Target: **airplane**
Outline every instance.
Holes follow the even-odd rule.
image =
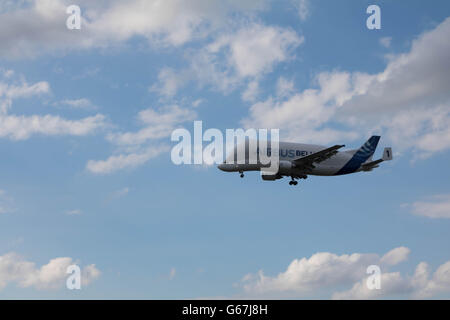
[[[262,174],[262,180],[271,181],[281,179],[286,176],[291,178],[288,185],[298,185],[298,179],[307,179],[308,175],[323,176],[336,176],[349,174],[359,172],[366,172],[378,167],[381,162],[392,160],[392,148],[388,147],[384,149],[382,158],[377,160],[371,160],[380,139],[380,136],[372,136],[359,149],[340,151],[345,145],[335,145],[331,147],[326,147],[317,145],[283,142],[279,142],[279,166],[277,174]],[[242,179],[245,171],[261,171],[265,166],[258,161],[254,164],[247,163],[249,151],[249,144],[247,139],[244,147],[246,156],[246,160],[244,164],[236,164],[236,152],[234,152],[234,159],[227,159],[222,163],[218,165],[218,169],[227,172],[239,172]],[[271,150],[267,148],[268,156]]]

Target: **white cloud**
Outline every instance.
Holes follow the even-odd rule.
[[[450,219],[450,195],[436,195],[431,197],[426,201],[419,201],[415,202],[408,206],[413,214],[430,218],[436,219],[441,218],[445,218]]]
[[[358,253],[338,255],[326,252],[317,253],[308,258],[295,259],[289,265],[286,270],[273,277],[267,276],[261,270],[256,274],[248,274],[242,280],[241,284],[243,288],[245,297],[260,298],[312,297],[333,291],[332,299],[367,299],[404,296],[411,298],[423,298],[432,297],[438,294],[450,292],[450,261],[439,266],[434,274],[430,276],[429,267],[424,261],[417,266],[413,276],[406,276],[398,272],[390,272],[389,268],[406,260],[411,250],[405,247],[398,247],[390,251],[381,257],[376,254],[366,254]],[[381,269],[381,290],[370,290],[367,286],[367,280],[369,276],[366,272],[369,265],[378,265]],[[346,286],[351,286],[350,290],[334,291]]]
[[[344,254],[340,256],[326,252],[321,252],[313,255],[309,258],[296,259],[291,262],[286,271],[281,273],[274,277],[264,275],[263,271],[259,271],[257,275],[250,274],[244,277],[243,282],[243,287],[246,294],[261,296],[282,294],[305,295],[325,287],[332,287],[355,282],[365,275],[366,269],[369,265],[375,264],[380,261],[378,255],[374,254],[362,254],[356,253],[349,255]]]
[[[4,74],[7,81],[0,81],[0,114],[6,114],[11,107],[13,99],[24,98],[28,98],[37,95],[45,94],[49,93],[50,89],[50,85],[45,81],[41,81],[30,85],[24,80],[20,81],[16,81],[12,84],[10,79],[14,73],[10,70]],[[8,74],[8,76],[5,75]]]
[[[157,92],[161,95],[168,97],[174,96],[179,88],[184,85],[187,80],[188,75],[184,72],[177,72],[173,69],[166,67],[159,71],[158,77],[158,83],[150,87],[149,90]]]
[[[289,138],[307,142],[329,143],[338,140],[355,138],[362,135],[366,136],[373,133],[384,134],[399,150],[414,149],[419,157],[425,157],[437,152],[450,148],[450,77],[448,71],[450,67],[450,41],[443,41],[450,32],[450,17],[432,30],[425,32],[413,41],[410,52],[391,57],[384,71],[377,74],[339,71],[319,73],[315,79],[316,88],[310,88],[281,100],[271,98],[254,104],[250,109],[250,116],[243,120],[244,125],[254,127],[281,128]]]
[[[305,21],[308,17],[310,13],[310,5],[309,0],[293,0],[296,7],[297,8],[299,17],[301,21]]]
[[[201,98],[199,98],[192,102],[192,106],[195,108],[196,108],[202,104],[205,100]]]
[[[392,38],[393,37],[381,37],[379,41],[382,46],[386,48],[389,48],[391,46]]]
[[[210,53],[216,53],[221,49],[225,47],[228,51],[226,55],[228,61],[228,65],[233,67],[237,74],[242,77],[246,77],[250,76],[254,77],[270,71],[276,63],[287,60],[290,56],[290,52],[305,41],[303,37],[299,37],[293,30],[272,26],[267,26],[259,24],[253,24],[243,27],[235,33],[224,35],[220,37],[208,46]]]
[[[82,98],[78,99],[69,99],[61,100],[59,103],[59,104],[66,105],[73,108],[78,109],[86,109],[88,110],[97,109],[97,108],[89,99],[85,98]]]
[[[195,0],[188,3],[181,0],[151,1],[144,1],[134,0],[124,4],[117,0],[106,11],[93,21],[92,28],[97,35],[110,38],[124,40],[136,35],[141,35],[151,40],[159,37],[163,39],[157,39],[173,45],[181,45],[196,37],[201,36],[223,23],[230,13],[259,10],[264,7],[265,1],[254,0],[243,3],[236,1],[219,1]]]
[[[423,262],[417,266],[414,281],[415,279],[414,285],[419,288],[414,293],[414,297],[419,298],[429,298],[439,293],[446,292],[450,291],[450,261],[440,265],[430,278],[429,275],[429,268],[427,264]]]
[[[136,132],[115,133],[109,134],[107,138],[109,141],[118,145],[140,145],[150,140],[163,138],[170,135],[177,125],[186,121],[191,121],[195,119],[196,113],[191,110],[182,108],[177,105],[169,105],[157,110],[151,108],[140,111],[138,115],[138,121],[146,127]]]
[[[410,249],[405,247],[399,247],[390,251],[383,256],[380,261],[381,264],[390,265],[396,265],[401,262],[405,261],[410,253]]]
[[[68,120],[58,116],[48,115],[43,116],[35,115],[30,116],[4,115],[6,116],[0,115],[0,137],[6,137],[15,140],[21,140],[28,139],[32,134],[53,135],[68,135],[81,136],[86,135],[100,128],[105,126],[105,116],[98,114],[97,115],[83,118],[79,120]]]
[[[13,7],[8,11],[0,14],[0,47],[0,56],[13,58],[17,57],[32,56],[43,51],[51,49],[82,48],[93,44],[90,36],[77,32],[70,32],[65,26],[65,21],[69,15],[65,14],[68,1],[37,0],[31,1],[25,6],[20,5]]]
[[[95,264],[91,264],[84,267],[81,272],[81,284],[82,286],[86,286],[90,284],[101,275],[101,274],[100,270],[96,268]]]
[[[138,122],[145,127],[135,132],[127,132],[111,133],[107,135],[107,140],[119,147],[120,154],[111,156],[105,160],[89,160],[86,167],[88,171],[98,174],[108,174],[123,169],[136,167],[145,163],[162,153],[169,150],[169,146],[162,144],[157,145],[155,142],[163,138],[169,137],[174,129],[183,122],[194,120],[196,116],[195,112],[191,110],[182,108],[177,105],[169,105],[156,110],[151,108],[140,111],[137,117]]]
[[[370,290],[367,286],[367,278],[365,278],[359,282],[355,283],[351,289],[347,291],[336,292],[332,294],[332,299],[341,300],[347,300],[351,299],[356,300],[382,298],[386,296],[393,295],[397,295],[410,293],[411,289],[410,284],[407,280],[403,278],[399,272],[394,272],[390,273],[381,273],[381,289]]]
[[[415,272],[413,276],[403,276],[398,272],[386,273],[382,273],[381,278],[381,289],[377,290],[369,290],[366,284],[367,278],[355,283],[351,289],[347,291],[335,292],[332,297],[334,299],[371,299],[398,296],[406,296],[415,299],[420,299],[431,298],[439,294],[450,292],[450,260],[438,267],[436,271],[430,276],[429,265],[424,262],[419,263],[416,268]]]
[[[287,139],[297,141],[304,141],[320,143],[327,143],[331,141],[335,141],[355,138],[358,134],[350,131],[336,130],[324,127],[334,120],[336,109],[353,93],[349,83],[351,75],[347,73],[321,73],[316,80],[320,89],[309,89],[293,95],[282,101],[275,99],[271,97],[267,100],[263,102],[256,102],[250,109],[250,116],[242,121],[243,125],[248,128],[277,128],[282,129],[281,134],[285,134]]]
[[[3,71],[3,75],[5,78],[9,78],[13,76],[15,72],[13,71],[15,70],[7,69],[9,70],[5,70]]]
[[[120,44],[136,36],[144,37],[153,43],[167,45],[181,45],[193,39],[205,36],[227,21],[226,19],[234,14],[245,14],[264,9],[266,0],[241,1],[229,0],[222,1],[196,0],[191,1],[173,0],[160,1],[156,0],[132,0],[125,3],[119,0],[105,1],[80,0],[76,3],[82,8],[82,19],[81,30],[68,30],[65,25],[67,17],[66,8],[73,3],[68,0],[36,0],[28,2],[25,6],[18,2],[16,6],[11,5],[8,9],[0,12],[0,55],[8,57],[25,57],[58,50],[79,50]]]
[[[135,153],[122,154],[118,155],[111,156],[105,160],[89,160],[86,167],[90,172],[97,174],[109,174],[118,170],[129,168],[133,168],[143,164],[162,153],[167,151],[171,148],[165,145],[161,145],[163,146],[149,147],[142,151]]]
[[[10,78],[15,74],[13,73],[5,80],[0,80],[0,137],[5,137],[14,140],[21,140],[28,139],[32,134],[53,135],[72,135],[79,136],[88,134],[106,125],[104,115],[100,114],[76,120],[71,120],[53,115],[17,115],[9,113],[14,99],[36,97],[50,92],[50,85],[45,81],[37,82],[33,84],[29,84],[24,80],[23,76],[17,76],[17,78]],[[78,104],[89,102],[86,98],[77,101],[65,100],[67,103]]]
[[[294,86],[294,82],[283,77],[280,77],[278,78],[276,87],[277,97],[281,98],[285,98],[289,96],[295,91]]]
[[[5,288],[9,284],[15,284],[21,287],[33,287],[39,289],[56,289],[64,286],[68,276],[67,272],[67,267],[75,263],[70,257],[64,257],[52,259],[46,264],[37,269],[34,262],[27,261],[22,257],[14,253],[8,253],[0,257],[0,290]],[[100,271],[96,268],[94,264],[90,264],[82,269],[81,277],[82,285],[87,285],[100,276]]]
[[[259,23],[251,23],[237,26],[235,30],[228,30],[215,38],[216,39],[201,49],[188,51],[187,56],[189,67],[176,71],[169,68],[164,68],[160,71],[157,83],[150,88],[165,96],[172,96],[176,94],[177,90],[189,81],[195,81],[201,86],[211,86],[216,90],[227,93],[233,90],[239,85],[249,80],[249,90],[256,88],[257,80],[265,74],[271,72],[277,64],[288,60],[294,57],[293,51],[304,41],[303,37],[298,35],[294,30],[273,26],[269,26]],[[248,91],[249,95],[243,94],[244,99],[251,98],[252,91]]]
[[[242,99],[245,101],[255,101],[259,93],[259,83],[256,81],[251,81],[250,83],[249,81],[247,88],[242,94]]]
[[[227,65],[227,60],[223,57],[223,53],[218,53],[214,54],[203,48],[203,49],[189,55],[189,67],[178,71],[180,75],[188,75],[192,81],[196,81],[200,87],[209,86],[213,89],[224,93],[228,93],[235,89],[236,87],[243,80],[233,71],[232,67]]]
[[[23,83],[22,85],[18,86],[11,86],[1,89],[5,90],[2,92],[5,97],[13,99],[15,98],[28,97],[39,94],[44,93],[48,93],[49,91],[49,85],[46,81],[42,81],[29,86],[27,83]]]
[[[362,85],[362,89],[348,104],[347,108],[352,112],[365,113],[389,112],[421,106],[426,108],[430,108],[444,103],[448,103],[449,95],[448,73],[444,71],[450,67],[449,57],[450,53],[450,41],[443,41],[450,30],[450,18],[447,18],[433,30],[425,32],[413,41],[410,52],[390,57],[390,61],[384,71],[371,77],[366,83]]]

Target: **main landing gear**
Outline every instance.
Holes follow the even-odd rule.
[[[243,171],[239,171],[241,179],[242,178],[244,178],[244,174]]]
[[[292,176],[291,177],[291,181],[289,181],[289,185],[296,185],[299,183],[295,180],[298,179],[306,179],[309,177],[305,174],[300,175]]]
[[[297,185],[298,183],[299,182],[295,180],[293,176],[291,176],[291,181],[289,181],[289,185]]]

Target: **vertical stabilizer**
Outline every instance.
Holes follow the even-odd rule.
[[[354,153],[352,157],[337,174],[345,174],[352,173],[358,170],[364,162],[371,158],[375,151],[381,136],[372,136]]]

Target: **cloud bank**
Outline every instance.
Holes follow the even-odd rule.
[[[399,272],[390,272],[391,268],[407,260],[410,253],[409,249],[405,247],[399,247],[393,249],[382,256],[368,253],[356,253],[339,255],[327,252],[319,252],[308,258],[294,259],[284,271],[275,276],[268,276],[261,270],[255,274],[249,274],[244,276],[240,284],[244,292],[243,297],[262,298],[308,298],[331,292],[332,299],[367,299],[400,297],[405,298],[430,298],[442,293],[450,293],[450,260],[444,263],[438,267],[434,273],[430,272],[430,267],[425,261],[418,264],[413,276],[403,275]],[[367,285],[368,276],[367,268],[372,265],[378,265],[381,270],[381,289],[370,290]],[[338,289],[346,286],[352,286],[347,290]]]
[[[75,263],[71,257],[63,257],[51,259],[48,263],[40,267],[36,267],[35,263],[26,260],[16,253],[8,253],[0,257],[0,291],[10,284],[14,284],[20,287],[26,288],[30,287],[38,289],[56,289],[61,288],[66,284],[66,280],[69,275],[66,273],[67,267]],[[93,263],[84,267],[81,271],[81,282],[82,286],[86,286],[99,277],[101,273]]]

